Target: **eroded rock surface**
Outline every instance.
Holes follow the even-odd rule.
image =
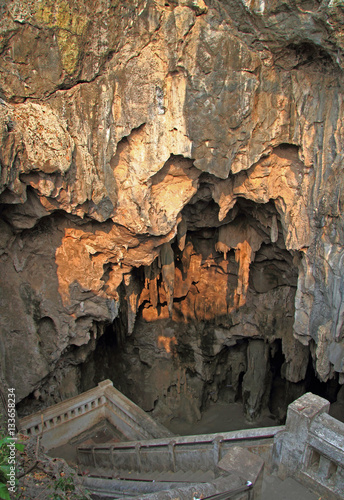
[[[196,418],[209,397],[243,398],[248,417],[255,418],[266,402],[276,345],[283,359],[280,376],[289,383],[300,383],[305,377],[310,353],[319,380],[344,382],[343,216],[342,211],[344,25],[342,2],[333,0],[285,1],[208,0],[56,1],[12,1],[0,7],[0,99],[1,230],[0,235],[1,297],[1,376],[7,385],[16,387],[24,406],[48,404],[71,395],[96,382],[102,371],[95,361],[101,336],[111,327],[119,340],[113,350],[121,350],[119,382],[140,405],[165,417],[182,407],[190,419]],[[259,369],[266,389],[256,387],[251,366],[256,356],[265,361]],[[134,379],[143,383],[136,389]]]

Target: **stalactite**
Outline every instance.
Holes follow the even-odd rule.
[[[137,314],[139,297],[141,292],[140,287],[133,276],[127,273],[124,277],[124,283],[126,292],[127,306],[128,328],[128,335],[132,335],[134,328]]]
[[[249,282],[249,275],[250,265],[253,259],[252,255],[254,255],[252,248],[248,242],[244,240],[244,242],[238,244],[235,253],[235,258],[239,265],[238,278],[238,282],[235,294],[234,303],[234,307],[240,307],[245,304],[246,298]]]
[[[259,249],[263,241],[262,237],[258,233],[246,220],[240,218],[229,224],[222,226],[219,231],[218,241],[215,246],[216,251],[224,253],[225,259],[227,258],[227,254],[231,249],[235,249],[235,258],[239,265],[238,278],[238,282],[234,299],[234,306],[239,307],[245,304],[249,281],[249,271],[251,262],[254,260],[255,254]]]
[[[194,250],[193,246],[191,242],[188,242],[188,243],[184,249],[182,256],[183,274],[186,276],[188,272],[190,265],[191,260],[191,256]]]
[[[164,287],[166,294],[169,313],[171,316],[173,306],[174,284],[175,274],[174,253],[170,243],[169,242],[162,245],[160,253],[160,258],[162,270],[162,275]]]
[[[151,266],[151,277],[149,285],[149,291],[150,301],[153,307],[157,308],[159,300],[158,289],[158,280],[160,273],[157,260],[158,259],[154,260]]]
[[[149,288],[149,284],[151,279],[151,265],[147,266],[144,266],[145,285],[146,290],[147,289]]]
[[[275,215],[272,216],[271,229],[270,237],[272,243],[276,243],[278,239],[278,227],[277,216]]]
[[[182,219],[178,226],[177,232],[177,236],[178,246],[181,251],[183,251],[185,247],[187,230],[187,223],[185,217],[182,217]]]

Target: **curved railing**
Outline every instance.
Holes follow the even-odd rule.
[[[196,470],[208,470],[211,463],[214,468],[232,446],[242,446],[256,451],[260,447],[272,445],[274,436],[284,428],[284,426],[271,427],[227,432],[219,434],[210,434],[157,439],[97,445],[80,445],[77,449],[79,463],[98,470],[104,469],[104,474],[107,475],[112,467],[116,467],[116,470],[124,469],[136,472],[149,471],[153,466],[157,471],[169,470],[173,471],[180,470],[190,470],[190,463]]]
[[[115,388],[110,380],[105,380],[96,387],[79,395],[23,418],[19,422],[20,431],[29,436],[41,436],[41,441],[46,450],[65,444],[74,437],[89,429],[105,418],[115,426],[125,439],[146,439],[173,435],[165,428],[156,422],[140,408],[127,398]]]

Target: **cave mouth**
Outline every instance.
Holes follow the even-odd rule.
[[[179,433],[197,430],[197,422],[211,421],[211,432],[258,426],[282,424],[285,420],[287,405],[307,391],[327,396],[326,387],[317,382],[308,347],[303,346],[293,337],[294,303],[298,276],[296,252],[292,253],[286,249],[280,216],[273,203],[258,204],[246,199],[239,199],[223,220],[219,222],[219,208],[212,198],[212,192],[205,176],[196,195],[184,209],[176,238],[165,246],[160,255],[150,266],[135,268],[121,286],[121,311],[113,324],[107,326],[95,349],[80,368],[84,391],[109,377],[119,390],[166,426]]]
[[[281,218],[272,202],[261,204],[239,198],[223,220],[219,222],[219,206],[213,200],[211,187],[205,176],[196,195],[184,208],[176,237],[161,247],[160,255],[148,266],[135,268],[126,274],[119,289],[120,305],[119,314],[112,323],[94,323],[92,340],[85,346],[73,346],[66,354],[60,377],[64,386],[80,393],[94,387],[103,379],[110,379],[119,390],[171,430],[178,433],[213,432],[284,423],[288,404],[308,391],[324,396],[334,403],[340,386],[334,379],[325,384],[318,381],[315,375],[309,348],[301,344],[293,337],[294,305],[298,274],[296,265],[298,254],[286,250]],[[19,408],[27,413],[49,405],[36,391],[20,403]],[[42,386],[59,385],[54,373]],[[104,278],[110,272],[104,267]]]
[[[247,428],[281,425],[285,423],[288,405],[307,392],[311,392],[327,399],[331,404],[336,402],[341,385],[336,377],[326,382],[321,382],[317,377],[310,352],[304,379],[297,382],[291,382],[285,378],[286,362],[282,349],[282,339],[277,339],[268,344],[262,339],[238,339],[234,345],[226,346],[214,356],[204,358],[205,370],[213,374],[205,381],[191,366],[194,362],[195,354],[189,344],[181,344],[177,346],[174,354],[178,356],[178,362],[175,357],[171,364],[176,376],[171,383],[166,383],[166,373],[170,373],[168,355],[161,359],[151,344],[135,340],[135,336],[124,339],[120,332],[123,327],[117,319],[113,324],[107,326],[95,349],[86,361],[80,367],[80,378],[82,382],[82,391],[90,389],[108,377],[118,389],[176,434],[182,435],[232,431]],[[252,382],[251,377],[257,378],[257,368],[251,372],[246,365],[253,362],[257,363],[258,359],[265,359],[260,367],[258,376],[263,377],[263,391]],[[258,402],[254,419],[250,413],[252,406],[251,396]],[[150,364],[147,349],[151,351],[151,359],[155,358],[155,365]],[[184,368],[179,370],[183,362]],[[161,326],[166,330],[166,324]]]

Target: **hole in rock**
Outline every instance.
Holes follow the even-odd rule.
[[[37,391],[20,403],[20,407],[35,408],[54,403],[45,392],[47,386],[63,399],[72,395],[72,391],[83,392],[109,377],[117,388],[155,418],[176,433],[187,434],[223,431],[284,423],[288,404],[308,390],[335,402],[339,388],[338,380],[334,379],[325,384],[317,381],[309,349],[293,338],[294,308],[298,271],[295,262],[299,256],[286,250],[281,218],[272,201],[263,205],[239,197],[225,216],[219,221],[219,206],[214,200],[211,176],[202,176],[197,193],[184,208],[176,237],[172,241],[161,246],[159,256],[148,266],[136,268],[125,274],[119,289],[120,303],[119,314],[111,325],[93,321],[88,345],[71,347],[58,366],[56,373],[45,380],[41,391]],[[42,350],[48,358],[55,347],[50,341],[55,326],[49,317],[40,318],[39,329]],[[112,271],[109,265],[104,267],[104,282]],[[280,146],[285,157],[291,150]]]
[[[136,269],[125,279],[120,291],[121,303],[120,315],[113,324],[107,326],[96,347],[81,367],[81,377],[84,391],[109,377],[118,389],[174,432],[184,434],[222,431],[284,423],[288,404],[306,392],[311,391],[335,401],[339,386],[335,380],[322,384],[316,379],[308,347],[304,347],[293,337],[294,305],[298,274],[294,257],[285,247],[280,217],[273,203],[259,204],[241,198],[221,223],[218,218],[219,207],[212,199],[210,186],[205,182],[195,197],[183,210],[183,221],[175,239],[161,248],[160,257],[149,266]]]

